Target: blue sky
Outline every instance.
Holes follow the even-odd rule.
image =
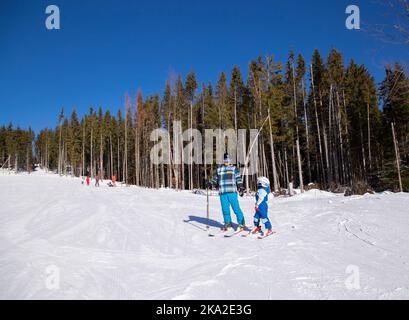
[[[101,106],[114,112],[123,107],[125,91],[134,98],[139,87],[144,95],[162,93],[166,79],[175,72],[184,76],[191,70],[195,71],[200,82],[215,81],[222,70],[229,74],[233,66],[238,65],[246,74],[248,62],[259,55],[274,54],[278,60],[285,61],[290,49],[302,54],[309,61],[314,48],[318,48],[325,57],[333,46],[343,52],[346,63],[352,58],[367,66],[378,82],[382,81],[385,63],[408,61],[408,49],[402,45],[387,44],[362,31],[350,31],[345,28],[345,8],[352,3],[360,6],[363,25],[390,22],[375,0],[356,1],[328,0],[295,1],[253,0],[208,0],[204,1],[142,0],[127,1],[53,0],[46,1],[0,0],[0,124],[12,123],[24,127],[30,126],[35,130],[56,125],[58,112],[63,105],[69,114],[74,107],[81,116],[91,107]],[[47,30],[45,26],[45,8],[52,3],[58,5],[61,12],[61,30]]]

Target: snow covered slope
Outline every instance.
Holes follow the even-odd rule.
[[[205,225],[206,197],[190,193],[129,187],[108,188],[105,184],[100,188],[86,187],[77,179],[36,172],[30,175],[0,174],[0,299],[259,299],[409,299],[409,194],[383,194],[349,197],[314,191],[290,198],[272,199],[271,217],[278,234],[263,240],[236,237],[230,238],[208,237]],[[211,196],[211,224],[213,229],[220,228],[221,216],[218,196]],[[245,198],[240,201],[248,223],[252,221],[253,199]],[[360,288],[345,285],[352,269]],[[49,286],[50,277],[58,274],[60,282],[55,286]]]

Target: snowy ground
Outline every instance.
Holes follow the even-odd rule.
[[[133,187],[109,188],[105,185],[99,188],[81,186],[80,180],[40,172],[16,175],[0,172],[0,299],[409,299],[409,194],[385,194],[345,197],[318,191],[312,191],[290,198],[272,199],[271,217],[278,234],[263,240],[236,237],[228,239],[220,237],[209,238],[205,227],[206,197],[186,192],[177,192],[170,190],[151,190]],[[221,216],[218,196],[211,196],[212,229],[220,226]],[[248,222],[252,221],[253,199],[247,198],[240,200]],[[354,289],[344,283],[351,275],[361,289]]]

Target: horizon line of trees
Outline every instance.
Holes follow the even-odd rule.
[[[409,78],[400,64],[386,66],[384,81],[378,85],[365,66],[356,64],[353,59],[345,67],[342,54],[333,48],[325,61],[317,49],[312,56],[311,63],[307,64],[303,56],[290,52],[285,64],[275,61],[273,56],[261,57],[250,61],[246,81],[237,65],[232,69],[229,82],[226,73],[221,72],[216,83],[198,83],[194,71],[190,72],[183,81],[181,76],[168,80],[162,97],[157,94],[144,98],[140,89],[134,99],[125,94],[125,106],[114,115],[108,110],[90,108],[88,113],[79,119],[75,109],[68,117],[62,108],[55,129],[42,129],[35,138],[31,129],[24,131],[11,125],[0,127],[0,166],[28,169],[35,162],[48,170],[55,170],[60,174],[100,176],[105,179],[114,175],[123,183],[154,188],[167,187],[179,190],[205,187],[205,182],[216,168],[214,163],[197,164],[190,161],[179,164],[170,159],[170,164],[153,165],[150,160],[150,150],[155,143],[149,140],[153,129],[162,128],[169,130],[171,155],[173,151],[173,121],[182,121],[182,131],[191,128],[198,129],[203,135],[205,129],[259,129],[257,166],[259,174],[269,178],[275,191],[290,187],[290,182],[304,190],[312,183],[321,189],[333,191],[348,187],[356,194],[372,190],[409,190]],[[256,188],[256,175],[244,178],[247,190]],[[191,142],[176,141],[184,146]],[[247,146],[252,143],[247,137]]]

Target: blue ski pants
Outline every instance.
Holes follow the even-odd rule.
[[[231,217],[230,210],[230,206],[231,206],[237,218],[237,221],[239,225],[244,225],[245,223],[244,216],[239,204],[238,198],[238,194],[235,192],[233,193],[229,193],[221,194],[220,197],[221,205],[225,224],[229,224],[232,222]]]
[[[272,229],[272,226],[270,221],[268,217],[268,210],[267,208],[263,208],[258,211],[257,210],[254,216],[254,226],[259,226],[260,220],[264,223],[266,229]]]

